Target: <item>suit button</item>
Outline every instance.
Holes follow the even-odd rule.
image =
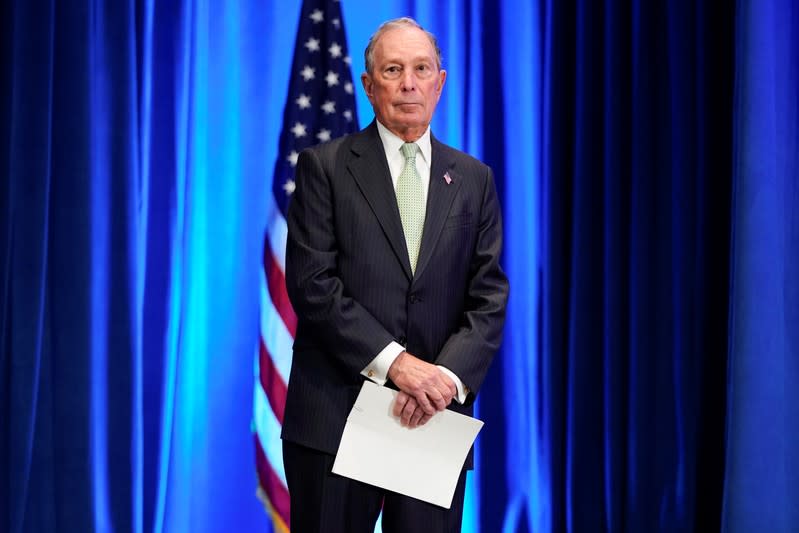
[[[409,298],[410,303],[417,303],[421,301],[421,300],[422,299],[415,294],[411,294]]]
[[[405,336],[400,336],[397,340],[399,344],[403,346],[404,347],[406,347],[406,340],[407,340]]]

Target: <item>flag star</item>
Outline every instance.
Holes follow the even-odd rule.
[[[322,129],[316,136],[319,140],[321,142],[326,142],[330,140],[331,138],[331,131],[326,129]]]
[[[297,138],[306,136],[306,126],[300,122],[296,122],[294,126],[290,130]]]
[[[343,58],[344,63],[348,65],[351,64],[351,57],[348,55]]]
[[[328,87],[331,87],[339,84],[339,79],[338,81],[339,75],[338,74],[333,72],[334,71],[329,71],[325,79],[328,85]]]
[[[335,102],[333,101],[326,101],[321,107],[322,110],[327,114],[331,114],[335,112]]]
[[[347,82],[344,86],[345,92],[349,93],[347,94],[352,94],[353,92],[353,85],[351,82]]]
[[[290,195],[295,191],[296,187],[295,181],[289,178],[283,186],[283,188],[287,195]]]
[[[302,77],[303,77],[305,81],[309,81],[315,77],[315,69],[311,67],[307,64],[302,70],[300,73]]]
[[[293,149],[287,158],[292,167],[295,167],[297,163],[299,153]]]
[[[322,22],[324,19],[323,13],[321,10],[317,9],[311,13],[310,17],[312,21],[316,24]]]
[[[308,96],[304,94],[300,94],[300,95],[296,100],[297,105],[302,109],[306,109],[310,107],[311,105],[311,98]]]
[[[333,42],[329,48],[328,50],[333,58],[337,58],[341,56],[342,54],[342,48],[338,43],[334,42]]]
[[[332,20],[332,23],[336,29],[340,28],[340,19],[338,18],[336,18]]]
[[[319,51],[320,49],[320,41],[319,39],[309,38],[307,42],[306,42],[304,46],[309,50],[309,52]]]
[[[348,109],[343,112],[343,115],[347,121],[351,121],[352,119],[352,111]]]

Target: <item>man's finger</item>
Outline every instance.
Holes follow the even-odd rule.
[[[450,379],[446,379],[449,388],[451,397],[453,397],[453,398],[457,396],[457,388],[455,384]]]
[[[422,390],[420,393],[413,395],[416,401],[426,414],[432,415],[437,411],[435,406],[431,402],[426,392]]]
[[[417,402],[408,401],[405,405],[402,411],[401,416],[401,424],[404,426],[410,426],[411,419],[413,415],[419,408]]]
[[[395,417],[400,417],[406,405],[411,397],[404,392],[400,391],[397,395],[394,404],[393,409],[393,413]]]
[[[426,416],[423,410],[417,408],[411,416],[409,422],[408,427],[413,428],[420,426],[420,420]]]
[[[431,396],[439,411],[443,410],[450,404],[452,400],[457,394],[457,390],[452,382],[442,372],[435,386],[437,396]],[[435,399],[436,398],[440,398],[440,402]]]
[[[429,392],[428,392],[427,396],[437,411],[444,410],[447,406],[447,402],[444,395],[442,395],[440,390],[434,388]]]

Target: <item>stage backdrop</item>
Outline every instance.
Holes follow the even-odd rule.
[[[799,225],[797,218],[797,42],[799,10],[788,0],[761,2],[606,0],[341,1],[355,78],[364,70],[360,51],[381,20],[411,14],[440,37],[448,79],[433,127],[437,137],[486,161],[495,169],[505,217],[505,266],[512,283],[505,343],[481,393],[478,415],[486,421],[471,482],[464,531],[703,531],[760,529],[787,532],[798,521],[796,508],[797,348]],[[0,198],[0,529],[7,531],[266,531],[271,525],[257,498],[251,424],[263,235],[301,1],[16,0],[0,6],[0,175],[4,176]],[[358,89],[358,118],[366,126],[373,114]]]

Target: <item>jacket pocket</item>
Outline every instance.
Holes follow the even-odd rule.
[[[471,225],[473,222],[472,213],[462,213],[454,215],[448,217],[445,222],[445,228],[454,228],[466,226]]]

